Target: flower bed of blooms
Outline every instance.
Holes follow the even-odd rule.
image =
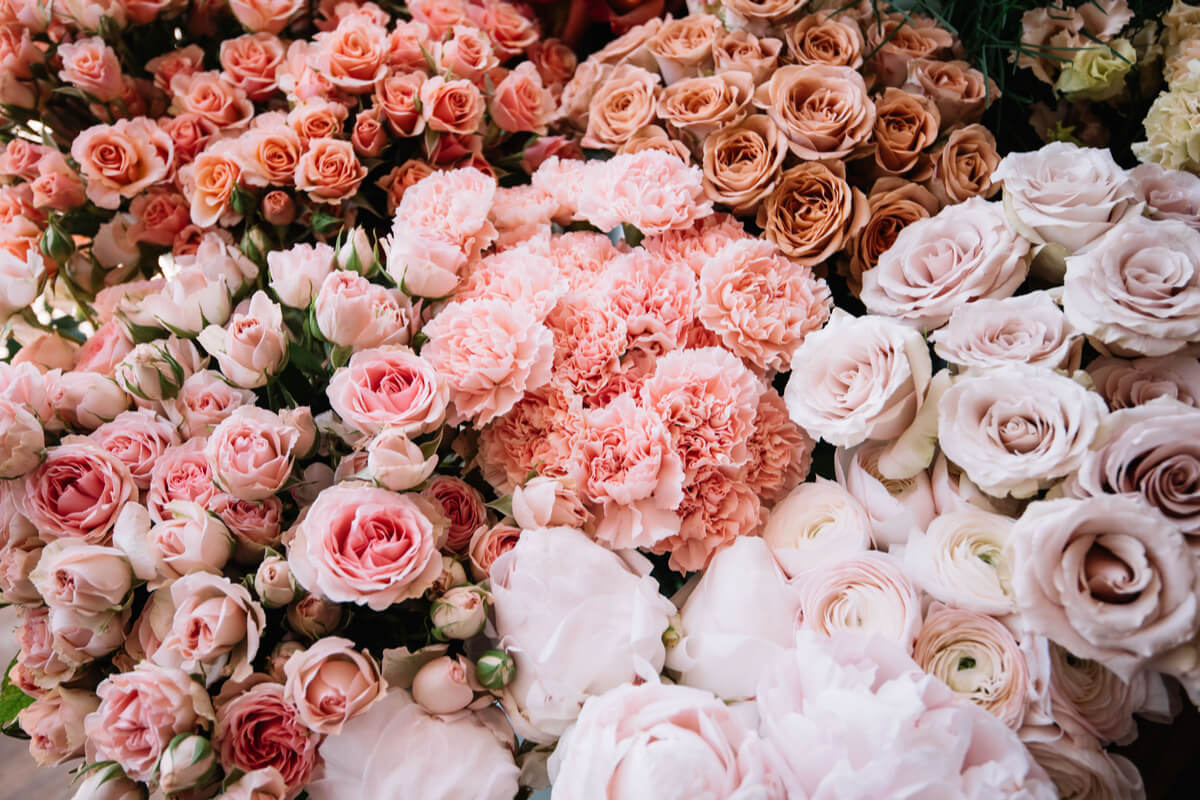
[[[20,607],[19,653],[3,679],[0,722],[43,765],[76,765],[79,797],[509,797],[551,785],[554,797],[1133,797],[1145,792],[1136,766],[1107,748],[1136,738],[1136,716],[1164,722],[1200,694],[1197,544],[1200,526],[1200,178],[1153,162],[1126,171],[1105,151],[1062,142],[1002,157],[979,117],[995,91],[937,21],[872,5],[730,0],[675,19],[621,17],[619,3],[588,10],[629,30],[585,59],[545,33],[563,16],[501,2],[322,3],[314,11],[291,2],[38,4],[0,1],[0,88],[7,140],[0,152],[0,308],[9,349],[0,372],[0,599]],[[1189,16],[1177,8],[1167,27],[1172,53],[1187,51]],[[1059,9],[1072,36],[1094,24],[1092,11]]]

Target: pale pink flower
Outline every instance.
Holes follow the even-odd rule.
[[[370,349],[356,352],[346,367],[338,369],[331,380],[327,392],[333,409],[347,424],[364,433],[373,435],[387,427],[393,427],[410,437],[438,429],[444,423],[450,391],[445,378],[427,356],[417,354],[405,347]]]
[[[661,234],[672,229],[688,227],[698,219],[712,213],[712,204],[705,198],[701,169],[687,165],[676,156],[656,150],[646,150],[635,154],[617,155],[586,175],[583,194],[578,198],[579,216],[604,231],[627,223],[647,235]]]

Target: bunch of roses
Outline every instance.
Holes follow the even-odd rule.
[[[1133,152],[1141,161],[1154,163],[1170,169],[1180,169],[1200,174],[1200,148],[1197,143],[1197,129],[1200,124],[1200,60],[1200,10],[1197,6],[1176,0],[1161,19],[1162,26],[1157,44],[1163,55],[1162,77],[1166,85],[1153,102],[1144,121],[1146,141],[1133,143]]]
[[[585,60],[562,92],[563,121],[581,132],[583,147],[624,153],[663,148],[703,167],[705,196],[736,216],[750,218],[766,238],[793,260],[816,268],[833,267],[845,274],[856,292],[860,274],[871,267],[906,225],[973,196],[991,196],[998,189],[989,178],[999,160],[993,135],[978,123],[986,107],[998,97],[996,85],[962,60],[956,37],[930,19],[899,12],[880,14],[874,3],[736,2],[705,4],[682,19],[653,19],[628,32]]]

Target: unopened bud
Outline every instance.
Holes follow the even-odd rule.
[[[465,640],[477,635],[483,628],[486,621],[486,604],[484,592],[477,587],[469,585],[453,587],[433,603],[431,610],[431,619],[434,627],[432,633],[435,639],[442,641],[451,640]]]
[[[435,599],[446,593],[449,589],[468,583],[466,570],[462,562],[454,557],[442,555],[442,573],[434,582],[426,593],[427,598]]]
[[[272,190],[265,195],[262,201],[261,212],[264,219],[272,225],[285,226],[294,221],[296,216],[296,206],[294,200],[285,192],[281,190]]]
[[[144,786],[135,782],[128,778],[117,763],[109,761],[96,764],[80,780],[73,799],[146,799],[148,795]]]
[[[511,656],[505,650],[493,649],[485,652],[476,663],[476,678],[480,685],[491,690],[499,690],[510,683],[515,673],[515,664]]]
[[[310,594],[304,598],[289,605],[287,609],[287,619],[293,630],[302,635],[317,640],[336,631],[343,622],[344,612],[341,606]]]
[[[369,276],[374,272],[376,265],[375,250],[366,231],[360,227],[355,227],[344,234],[343,238],[337,253],[337,264],[340,269],[353,271]]]
[[[428,662],[419,669],[414,677],[411,691],[413,700],[431,714],[451,714],[467,707],[474,699],[474,690],[471,686],[471,662],[464,657],[443,656]]]
[[[57,220],[51,218],[41,241],[41,252],[47,259],[56,264],[63,266],[76,250],[73,238],[60,227]]]
[[[254,579],[254,590],[266,608],[274,608],[288,605],[294,601],[298,593],[298,587],[291,573],[289,564],[286,559],[276,555],[264,558],[257,569]]]
[[[198,734],[184,733],[176,736],[162,753],[159,764],[159,786],[165,794],[174,794],[188,789],[207,786],[216,778],[218,768],[216,755],[208,739]]]

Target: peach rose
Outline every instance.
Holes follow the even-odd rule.
[[[469,25],[454,25],[451,31],[452,37],[447,41],[434,44],[431,55],[432,59],[439,67],[437,71],[447,73],[455,78],[466,79],[478,85],[484,82],[484,76],[491,73],[500,63],[490,40],[482,30]]]
[[[165,187],[153,187],[133,199],[129,210],[137,220],[129,229],[128,235],[131,240],[166,247],[171,246],[178,235],[190,222],[188,201],[184,196]]]
[[[726,0],[723,4],[727,26],[735,30],[746,29],[758,35],[772,28],[778,27],[796,14],[807,4],[809,0]]]
[[[393,427],[410,437],[437,430],[443,423],[450,394],[445,378],[426,357],[402,347],[361,350],[355,353],[347,366],[336,370],[327,390],[331,406],[344,422],[361,432],[373,435],[388,427]]]
[[[867,199],[868,209],[865,223],[846,241],[845,248],[849,261],[845,268],[851,290],[856,293],[861,290],[861,277],[864,272],[874,268],[882,254],[891,247],[902,230],[918,220],[927,218],[938,212],[938,200],[922,186],[899,178],[886,177],[876,180]]]
[[[988,107],[999,98],[999,90],[994,81],[962,61],[934,61],[916,59],[907,63],[906,89],[922,93],[934,100],[941,117],[941,125],[946,128],[963,123],[976,123]]]
[[[480,127],[486,108],[486,102],[480,90],[467,79],[447,80],[439,75],[426,80],[421,84],[419,93],[422,115],[427,125],[435,131],[464,135],[475,133]]]
[[[466,11],[471,21],[487,33],[501,59],[506,60],[520,53],[537,41],[539,34],[537,21],[529,11],[505,0],[482,0],[482,2],[466,4]]]
[[[623,64],[613,69],[595,91],[588,105],[586,131],[582,141],[584,147],[615,151],[637,131],[654,120],[659,93],[659,76],[633,65]]]
[[[164,404],[164,411],[179,427],[182,434],[189,438],[202,437],[239,406],[255,403],[255,397],[252,391],[231,386],[223,380],[220,374],[210,370],[200,370],[185,379],[176,397]]]
[[[685,78],[698,77],[707,70],[711,70],[713,44],[722,25],[718,18],[710,14],[696,14],[673,20],[669,19],[645,42],[645,47],[654,59],[666,85],[671,85]]]
[[[777,69],[768,81],[757,88],[754,101],[758,107],[764,109],[788,139],[792,153],[805,160],[842,159],[871,136],[876,117],[875,108],[868,95],[862,76],[853,68],[823,65],[798,66],[794,65]]]
[[[352,94],[364,94],[370,92],[373,85],[387,74],[385,61],[387,40],[386,28],[363,16],[348,16],[340,20],[334,31],[325,31],[317,33],[314,39],[316,50],[315,67],[336,87]]]
[[[58,76],[65,82],[84,92],[102,103],[108,103],[122,94],[122,78],[121,67],[116,52],[99,37],[94,36],[59,45],[58,54],[62,60],[62,67]]]
[[[1027,276],[1029,243],[1008,225],[1001,205],[972,197],[964,203],[947,207],[933,217],[916,221],[902,230],[890,248],[880,256],[875,268],[863,273],[860,297],[870,313],[892,317],[924,330],[938,328],[947,323],[956,306],[982,298],[1004,298],[1013,294]]]
[[[241,169],[235,155],[236,141],[226,140],[213,145],[197,156],[194,162],[183,169],[180,174],[191,176],[190,209],[192,222],[201,227],[210,227],[231,216],[236,220],[239,216],[232,208],[232,196],[241,180]]]
[[[353,718],[364,713],[384,696],[386,685],[381,676],[379,665],[367,651],[355,651],[353,641],[337,637],[327,637],[319,640],[311,646],[292,655],[285,664],[284,699],[296,708],[300,721],[314,731],[329,735],[340,734],[345,724]]]
[[[262,187],[273,186],[288,186],[293,182],[297,166],[302,154],[301,140],[294,130],[284,124],[256,126],[239,136],[229,154],[241,170],[240,179],[249,185]]]
[[[864,45],[862,33],[858,25],[848,16],[828,11],[806,15],[786,29],[786,36],[788,60],[799,65],[823,64],[833,66],[843,66],[857,69],[862,66]]]
[[[376,108],[380,109],[393,133],[402,137],[411,137],[421,133],[425,125],[425,120],[421,112],[420,90],[426,79],[424,72],[411,72],[409,73],[394,73],[382,79],[376,84],[373,99]]]
[[[869,209],[865,196],[856,188],[851,188],[844,178],[844,164],[831,161],[832,167],[823,162],[810,162],[798,165],[783,172],[777,185],[757,209],[757,223],[764,231],[764,236],[800,264],[811,267],[834,255],[867,221]]]
[[[938,136],[940,115],[932,101],[923,96],[911,94],[900,89],[889,87],[876,100],[876,115],[874,133],[876,165],[885,173],[896,175],[919,169],[922,161],[923,152],[932,145]]]
[[[356,153],[364,158],[374,158],[380,156],[388,143],[388,138],[378,109],[373,108],[361,112],[356,116],[351,137],[351,141]]]
[[[866,47],[875,54],[872,60],[877,78],[886,86],[898,86],[905,82],[907,66],[920,59],[935,64],[952,53],[955,43],[955,37],[951,32],[940,27],[934,19],[926,16],[892,13],[881,20],[869,18],[863,26],[866,33]]]
[[[145,65],[145,70],[154,76],[154,85],[165,93],[169,93],[171,80],[176,74],[185,73],[194,73],[200,71],[203,65],[204,57],[204,52],[200,45],[193,45],[173,50],[149,60]]]
[[[729,206],[733,214],[746,214],[756,210],[761,200],[775,188],[788,149],[787,141],[773,122],[765,115],[755,114],[738,123],[723,128],[712,133],[704,139],[703,150],[704,187],[709,199]]]
[[[394,168],[385,176],[377,181],[377,185],[387,193],[388,209],[388,214],[394,216],[407,190],[424,178],[432,174],[435,169],[422,160],[411,159]]]
[[[77,174],[67,163],[62,154],[57,151],[50,151],[41,157],[37,164],[37,175],[31,182],[33,194],[33,205],[66,212],[83,204],[86,198],[84,185]]]
[[[218,129],[214,124],[197,114],[190,112],[160,119],[157,124],[168,136],[174,145],[175,161],[178,166],[182,166],[193,161],[197,154],[203,150]]]
[[[37,528],[41,538],[49,542],[61,537],[80,538],[93,545],[108,542],[122,505],[134,498],[137,488],[129,469],[123,462],[96,443],[84,437],[68,436],[59,445],[49,449],[45,461],[25,477],[21,511]]]
[[[295,171],[295,183],[298,190],[306,191],[311,199],[317,202],[329,203],[342,200],[354,194],[367,174],[367,168],[358,159],[350,142],[329,138],[318,138],[309,141],[305,152],[298,161]]]
[[[776,38],[759,38],[746,31],[737,31],[729,32],[720,29],[712,46],[715,74],[733,71],[749,73],[755,85],[763,83],[776,68],[783,45],[782,41]]]
[[[71,759],[83,756],[86,739],[84,732],[84,722],[87,715],[96,711],[100,702],[96,695],[86,690],[77,690],[61,687],[55,689],[20,712],[18,718],[19,727],[30,737],[30,753],[39,766],[43,767],[62,764]]]
[[[284,45],[278,37],[271,33],[259,32],[221,41],[219,58],[224,74],[232,84],[244,90],[251,101],[265,101],[278,89],[276,69],[284,60]]]
[[[544,86],[535,66],[528,62],[523,62],[505,76],[496,86],[487,104],[493,120],[502,130],[513,132],[527,131],[544,135],[555,112],[555,104],[552,94]]]
[[[468,553],[471,576],[477,581],[484,581],[488,579],[492,565],[500,556],[513,548],[521,536],[522,530],[508,523],[503,522],[489,528],[481,525],[472,535],[468,549]]]
[[[254,33],[263,32],[278,35],[304,7],[302,0],[229,0],[230,8],[237,19],[245,28]]]
[[[226,79],[221,73],[213,71],[188,74],[177,74],[172,79],[170,88],[172,97],[170,110],[173,115],[187,112],[194,113],[221,129],[243,129],[248,126],[254,114],[254,107],[245,90]]]
[[[716,76],[685,79],[668,86],[659,97],[657,115],[675,129],[685,132],[700,142],[715,131],[737,122],[746,116],[755,86],[747,73],[727,72]]]
[[[122,198],[133,198],[152,185],[168,179],[172,169],[174,148],[171,138],[146,117],[138,117],[133,119],[121,120],[112,125],[98,125],[85,129],[71,144],[71,156],[79,165],[87,184],[86,190],[89,200],[106,209],[118,209]]]
[[[561,40],[554,38],[541,39],[528,47],[526,56],[535,66],[544,83],[552,92],[561,90],[563,86],[574,74],[579,61],[573,49]]]
[[[341,103],[316,99],[312,99],[296,104],[287,115],[287,123],[300,137],[302,143],[306,148],[311,140],[326,138],[337,138],[342,135],[343,127],[348,115],[347,107]]]
[[[983,125],[973,124],[953,129],[933,160],[933,174],[929,182],[930,189],[944,205],[959,203],[976,196],[987,198],[999,191],[999,184],[991,179],[1000,163],[995,137]]]

